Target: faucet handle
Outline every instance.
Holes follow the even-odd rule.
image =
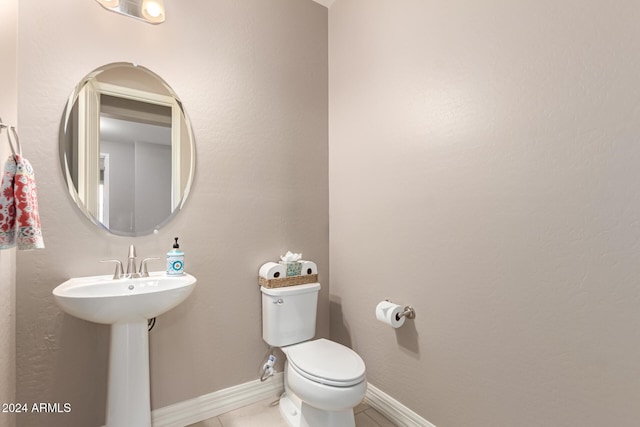
[[[116,266],[113,278],[115,280],[119,279],[124,275],[123,266],[120,260],[114,259],[109,259],[105,260],[101,260],[98,262],[103,263],[111,262],[116,263]]]
[[[140,277],[149,277],[148,269],[147,266],[147,262],[153,260],[159,260],[162,258],[158,257],[150,257],[143,259],[143,260],[140,265],[139,274]]]

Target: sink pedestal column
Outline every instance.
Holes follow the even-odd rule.
[[[111,336],[109,364],[106,427],[151,427],[148,331],[148,320],[126,323],[116,323],[111,326]]]

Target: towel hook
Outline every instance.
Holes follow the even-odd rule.
[[[7,132],[7,139],[12,153],[14,157],[18,154],[18,155],[22,156],[22,150],[17,131],[15,126],[11,126],[3,122],[0,117],[0,131],[5,128]],[[12,140],[11,134],[13,135],[14,140]]]
[[[14,157],[18,154],[18,155],[22,156],[22,151],[21,146],[15,125],[14,127],[4,123],[0,116],[0,134],[2,129],[7,128],[7,137],[9,144],[11,150]],[[12,132],[15,140],[15,144],[11,137]]]
[[[7,130],[7,135],[10,147],[12,152],[14,156],[17,154],[22,157],[22,150],[17,131],[15,126],[9,126]],[[9,135],[12,133],[15,140],[15,148],[14,145],[14,141],[11,140],[11,136]],[[8,131],[10,130],[11,132]]]

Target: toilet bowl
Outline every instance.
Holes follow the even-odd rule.
[[[285,365],[285,391],[280,400],[280,413],[290,427],[355,427],[353,408],[364,399],[367,387],[365,374],[366,368],[363,360],[355,351],[338,343],[323,338],[314,340],[317,298],[320,284],[316,283],[275,289],[262,288],[263,338],[268,344],[281,349],[287,358]]]
[[[363,400],[366,390],[365,365],[359,355],[349,348],[325,339],[320,339],[282,348],[287,358],[285,365],[285,392],[280,402],[280,411],[290,427],[355,427],[353,408]]]

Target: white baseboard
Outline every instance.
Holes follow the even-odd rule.
[[[257,402],[272,397],[279,397],[284,389],[282,373],[278,373],[263,383],[259,379],[214,392],[152,411],[152,427],[182,427],[214,417],[222,414]]]
[[[271,397],[279,397],[284,389],[284,373],[278,373],[266,381],[255,380],[234,386],[151,411],[153,427],[182,427],[208,419]],[[373,385],[368,384],[365,400],[368,404],[386,417],[397,426],[406,427],[435,427],[435,426]]]
[[[398,401],[393,398],[376,387],[369,383],[367,389],[365,400],[370,406],[382,414],[392,422],[398,426],[405,427],[435,427],[435,426]]]

